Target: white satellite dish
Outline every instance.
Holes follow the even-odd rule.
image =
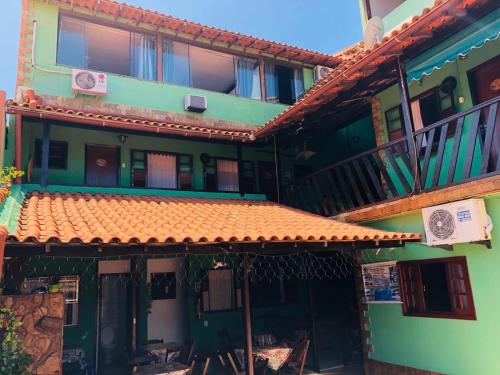
[[[382,17],[374,16],[367,22],[364,33],[364,45],[365,49],[371,49],[374,45],[382,40],[384,33],[384,29]]]

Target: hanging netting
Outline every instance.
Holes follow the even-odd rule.
[[[236,281],[240,282],[243,276],[242,255],[230,251],[221,253],[206,255],[181,253],[177,254],[161,255],[74,257],[39,255],[34,256],[5,258],[4,275],[0,286],[4,288],[5,293],[18,290],[26,279],[40,279],[40,285],[67,276],[79,276],[79,289],[94,288],[98,278],[112,278],[114,283],[121,284],[150,285],[152,281],[163,285],[174,280],[195,287],[206,279],[207,270],[220,269],[232,270],[232,274]],[[392,249],[376,249],[359,251],[333,251],[320,253],[309,251],[301,251],[288,254],[270,255],[250,253],[251,265],[249,270],[252,281],[266,281],[270,283],[277,279],[316,280],[345,278],[350,276],[356,267],[363,263],[370,263],[395,259]],[[148,271],[148,261],[162,260],[173,262],[172,271]],[[126,265],[122,271],[110,272],[100,268],[101,262],[122,260]]]

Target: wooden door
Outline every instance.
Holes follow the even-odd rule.
[[[475,105],[479,104],[496,97],[500,95],[500,56],[497,56],[476,68],[469,73],[469,79]],[[497,110],[496,121],[491,150],[489,168],[489,172],[499,168],[500,166],[495,165],[500,153],[500,106]],[[488,116],[488,112],[489,108],[485,108],[481,115],[481,123],[486,124]]]
[[[98,186],[118,186],[119,156],[119,148],[115,147],[96,145],[86,145],[86,167],[85,182],[87,185]]]
[[[276,165],[274,162],[270,162],[258,161],[258,171],[260,192],[266,195],[267,199],[273,201],[277,201],[277,190],[276,169]]]

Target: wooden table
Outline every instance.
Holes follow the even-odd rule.
[[[190,374],[191,368],[181,363],[172,361],[173,362],[166,362],[148,365],[142,366],[139,367],[135,375],[185,375]]]
[[[253,350],[254,355],[268,360],[267,367],[275,371],[279,370],[286,362],[294,349],[284,346],[268,346],[266,347],[254,347]],[[236,354],[241,365],[244,367],[244,349],[235,349],[235,354]]]

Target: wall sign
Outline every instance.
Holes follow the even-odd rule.
[[[401,303],[398,269],[397,268],[396,261],[388,261],[390,262],[385,262],[366,264],[362,265],[362,270],[364,286],[364,291],[366,303]]]

